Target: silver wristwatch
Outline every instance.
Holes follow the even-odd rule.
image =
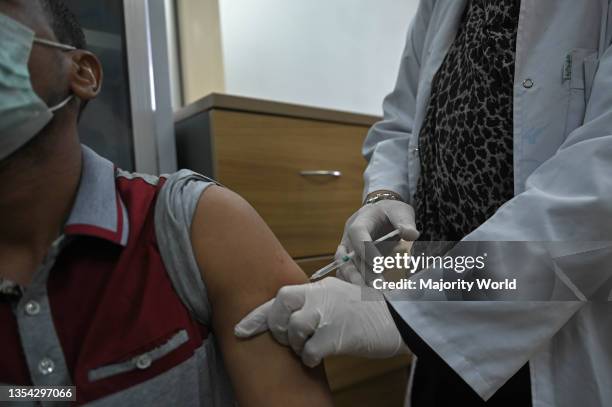
[[[373,204],[379,202],[379,201],[388,200],[403,201],[403,199],[398,194],[391,192],[378,192],[368,197],[364,203],[364,205]]]

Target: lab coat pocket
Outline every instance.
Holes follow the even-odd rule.
[[[102,366],[89,371],[88,376],[89,381],[93,382],[109,378],[118,375],[134,371],[141,371],[149,369],[157,361],[167,356],[189,341],[189,336],[187,331],[183,329],[178,332],[161,344],[147,351],[141,352],[127,358],[123,358],[121,361]]]
[[[566,85],[568,90],[568,104],[565,131],[565,138],[577,128],[583,125],[585,116],[586,108],[591,93],[593,82],[597,68],[598,63],[597,58],[597,51],[592,49],[575,49],[567,55],[563,70],[563,81]]]

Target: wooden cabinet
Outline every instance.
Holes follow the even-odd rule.
[[[308,275],[332,261],[347,219],[361,205],[363,185],[362,176],[366,165],[361,153],[361,147],[368,130],[378,118],[374,117],[223,95],[213,94],[176,113],[177,147],[179,165],[213,177],[248,200],[260,214],[290,254]],[[368,393],[375,399],[385,387],[380,386],[383,380],[391,384],[385,388],[393,393],[388,406],[401,406],[395,401],[402,399],[406,383],[408,358],[400,358],[384,361],[372,361],[355,358],[332,358],[326,362],[326,370],[339,406],[356,405],[352,401],[368,399]]]
[[[361,145],[370,125],[375,121],[373,117],[339,113],[335,116],[328,111],[309,108],[288,109],[286,104],[263,104],[271,108],[262,112],[261,103],[249,99],[214,95],[200,102],[200,109],[189,108],[177,114],[177,147],[180,166],[189,168],[211,176],[240,194],[254,206],[293,258],[305,258],[333,254],[340,240],[345,221],[361,205],[363,185],[362,176],[366,162],[361,155]]]
[[[360,204],[362,191],[362,175],[365,165],[360,153],[360,146],[367,129],[359,126],[230,111],[213,111],[211,115],[215,137],[216,173],[220,181],[239,193],[255,207],[274,232],[289,253],[295,258],[318,256],[335,252],[346,220]]]

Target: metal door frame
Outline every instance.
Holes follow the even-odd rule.
[[[152,174],[168,173],[176,171],[177,165],[170,81],[167,35],[167,20],[164,2],[157,0],[124,0],[124,9],[126,48],[131,106],[135,171]]]

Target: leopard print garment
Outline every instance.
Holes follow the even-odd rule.
[[[518,0],[470,0],[455,40],[433,82],[431,99],[424,124],[419,137],[419,151],[422,171],[414,201],[418,228],[422,233],[419,241],[459,241],[491,217],[501,205],[513,197],[513,89],[516,41],[520,4]]]

